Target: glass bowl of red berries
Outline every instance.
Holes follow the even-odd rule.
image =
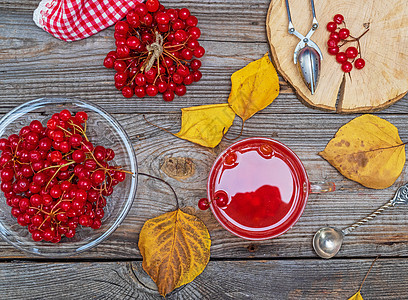
[[[128,136],[117,121],[103,109],[87,101],[61,98],[41,98],[26,103],[12,110],[0,120],[0,177],[1,181],[0,204],[0,236],[15,247],[28,253],[51,257],[69,256],[89,249],[99,244],[115,231],[124,219],[129,211],[136,193],[137,181],[137,163],[134,151]]]

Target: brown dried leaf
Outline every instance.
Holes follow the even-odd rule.
[[[340,128],[333,139],[329,142],[324,150],[319,154],[331,164],[342,174],[346,177],[359,183],[369,188],[380,189],[386,188],[392,185],[401,173],[405,163],[405,146],[399,136],[397,128],[389,122],[376,116],[367,114],[354,119]]]
[[[196,217],[185,213],[179,209],[175,211],[163,214],[146,222],[141,230],[138,245],[143,258],[143,268],[156,283],[160,294],[164,296],[176,288],[181,286],[190,282],[202,272],[208,263],[210,256],[210,252],[211,240],[207,229],[203,222]]]

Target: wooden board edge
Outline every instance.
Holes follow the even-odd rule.
[[[395,98],[391,99],[384,103],[379,106],[377,106],[373,107],[373,106],[361,108],[351,109],[343,109],[339,106],[337,112],[341,114],[345,114],[362,113],[371,113],[380,111],[389,107],[404,97],[408,92],[408,89],[407,91],[401,94],[396,96]]]

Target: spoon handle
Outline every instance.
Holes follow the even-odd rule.
[[[394,197],[394,198],[389,201],[372,213],[366,217],[362,219],[348,227],[342,230],[343,235],[346,235],[350,233],[355,229],[361,225],[371,220],[380,214],[385,210],[392,206],[394,206],[397,204],[407,204],[408,202],[408,183],[406,183],[398,188]]]
[[[347,235],[353,231],[358,227],[373,219],[377,216],[381,214],[382,212],[390,207],[394,206],[394,199],[392,199],[386,203],[379,208],[375,211],[369,215],[348,227],[342,230],[343,235]]]

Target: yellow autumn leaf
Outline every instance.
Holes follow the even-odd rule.
[[[174,135],[176,136],[204,146],[213,148],[219,144],[223,136],[232,124],[235,117],[235,113],[228,104],[216,104],[212,105],[197,106],[186,108],[182,108],[182,121],[181,130]]]
[[[158,286],[159,293],[164,296],[176,288],[181,286],[190,282],[202,272],[208,263],[210,256],[210,252],[211,240],[207,229],[203,222],[196,217],[185,213],[179,209],[175,211],[163,214],[155,218],[146,221],[140,233],[138,245],[143,259],[143,268]]]
[[[399,137],[398,130],[394,125],[389,122],[374,115],[367,114],[354,119],[340,128],[333,139],[329,142],[324,150],[319,154],[338,170],[342,174],[346,177],[359,183],[369,188],[380,189],[386,188],[392,185],[401,173],[406,160],[405,151],[405,146]]]
[[[263,109],[273,102],[273,100],[279,95],[279,81],[277,73],[267,54],[266,54],[260,59],[250,63],[243,68],[237,71],[231,76],[232,86],[228,101],[236,114],[241,117],[244,122],[257,112]]]
[[[358,292],[348,299],[349,300],[364,300],[362,296],[361,295],[360,291],[358,291]]]

